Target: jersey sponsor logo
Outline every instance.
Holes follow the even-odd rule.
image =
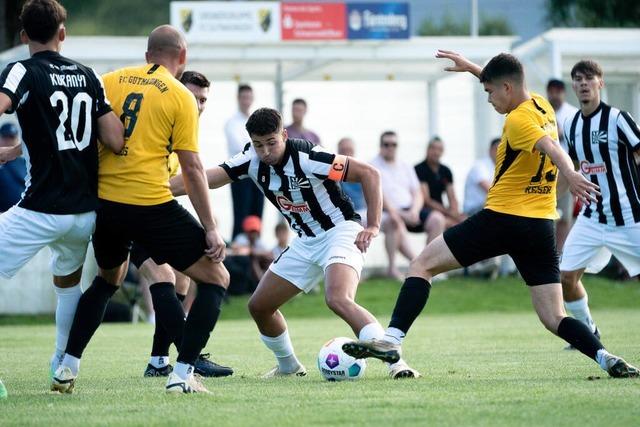
[[[289,188],[292,189],[298,189],[302,188],[306,189],[311,188],[311,185],[309,181],[306,177],[293,177],[289,176],[288,178],[289,184]]]
[[[283,209],[290,212],[297,213],[303,213],[311,211],[308,205],[307,202],[299,203],[295,203],[290,200],[286,197],[282,195],[276,197],[277,204]]]
[[[527,186],[524,191],[525,194],[551,194],[552,188],[552,186],[548,185],[543,185],[539,186]]]
[[[588,175],[599,174],[603,174],[607,173],[607,168],[605,163],[590,163],[586,161],[580,161],[580,169],[583,174]]]
[[[598,144],[606,144],[608,141],[608,132],[605,130],[599,130],[595,131],[591,131],[591,144],[597,145]]]

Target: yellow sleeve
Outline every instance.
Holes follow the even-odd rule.
[[[190,94],[182,96],[182,102],[178,109],[175,122],[172,133],[172,146],[173,150],[183,150],[187,151],[198,152],[198,112],[195,98]]]
[[[533,152],[535,143],[548,133],[537,123],[535,114],[531,112],[521,111],[515,111],[507,116],[505,124],[505,130],[507,141],[512,149]]]

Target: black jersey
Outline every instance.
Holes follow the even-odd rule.
[[[343,193],[339,184],[346,176],[348,169],[348,157],[334,154],[319,146],[315,146],[309,141],[297,139],[288,139],[283,159],[280,165],[268,165],[260,160],[251,143],[247,144],[243,151],[221,165],[233,181],[249,177],[257,185],[267,198],[282,214],[296,233],[302,238],[315,237],[334,227],[338,223],[349,220],[360,221],[360,216],[355,212],[351,200]]]
[[[71,214],[91,211],[97,207],[97,183],[98,161],[97,138],[97,119],[112,110],[105,96],[100,77],[90,68],[64,57],[54,51],[42,51],[34,54],[31,58],[9,64],[0,76],[0,90],[12,100],[11,112],[17,112],[24,142],[23,151],[27,166],[26,188],[19,205],[23,208],[50,214]]]

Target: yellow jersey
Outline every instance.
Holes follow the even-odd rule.
[[[493,184],[488,193],[486,208],[498,212],[519,216],[534,218],[554,219],[558,217],[556,209],[556,186],[558,170],[547,155],[535,149],[536,142],[546,135],[558,142],[557,126],[554,110],[547,100],[535,93],[530,93],[531,99],[523,102],[507,115],[497,153]]]
[[[120,69],[103,76],[106,94],[116,115],[120,117],[125,129],[125,146],[121,153],[117,154],[101,147],[99,158],[99,198],[126,204],[149,206],[164,203],[173,199],[169,186],[169,179],[172,171],[177,172],[174,150],[198,151],[198,111],[194,95],[164,67],[156,64],[148,64],[141,66]]]

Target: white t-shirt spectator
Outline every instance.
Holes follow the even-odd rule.
[[[386,162],[379,154],[369,163],[378,169],[381,175],[381,181],[384,200],[392,207],[396,209],[403,209],[410,208],[413,203],[413,194],[420,191],[420,184],[413,166],[398,160],[392,163]]]
[[[468,174],[465,183],[465,188],[463,208],[463,213],[470,215],[479,211],[484,207],[487,195],[487,191],[479,185],[484,181],[491,183],[493,181],[495,166],[493,161],[489,156],[476,161],[473,165]]]
[[[228,147],[228,157],[232,157],[239,153],[243,150],[245,145],[251,141],[250,137],[245,127],[248,117],[244,115],[241,111],[237,111],[232,117],[227,120],[224,129]]]
[[[566,102],[564,102],[560,108],[555,112],[556,117],[556,121],[558,125],[558,132],[560,139],[560,144],[566,152],[568,149],[567,143],[563,140],[564,130],[564,126],[572,126],[570,121],[574,116],[578,110],[577,108]],[[569,120],[569,123],[564,123]]]

